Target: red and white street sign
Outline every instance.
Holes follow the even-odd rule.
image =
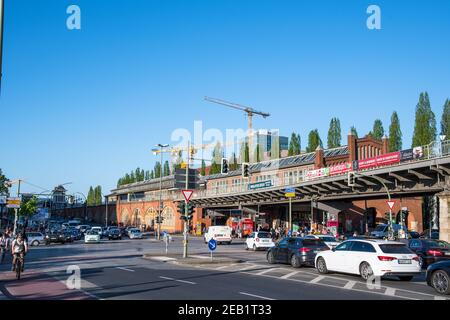
[[[190,198],[192,197],[193,191],[194,190],[182,190],[183,195],[187,203],[188,201],[189,203]]]
[[[395,201],[387,201],[387,203],[390,209],[392,210],[395,203]]]

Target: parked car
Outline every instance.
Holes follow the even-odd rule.
[[[28,244],[32,246],[37,246],[41,244],[41,243],[45,243],[45,237],[42,233],[38,232],[29,232],[25,234],[28,240]]]
[[[66,238],[62,232],[53,231],[55,232],[53,232],[48,233],[45,237],[45,244],[48,245],[52,243],[59,243],[63,244],[66,242]]]
[[[411,239],[415,239],[420,238],[420,233],[419,233],[415,231],[408,231],[409,238]]]
[[[68,230],[66,229],[62,231],[62,235],[63,234],[65,238],[65,242],[73,242],[74,240],[74,236],[71,230]]]
[[[111,240],[116,240],[116,239],[120,240],[122,239],[122,235],[120,230],[117,228],[109,230],[108,235],[108,239]]]
[[[324,251],[329,249],[325,242],[320,239],[316,239],[293,237],[286,237],[268,250],[266,258],[270,264],[277,263],[289,263],[296,268],[306,265],[314,266],[314,259],[317,253]]]
[[[380,224],[376,226],[376,228],[369,234],[373,237],[380,238],[380,239],[388,236],[388,224]],[[402,227],[401,225],[397,224],[392,224],[394,231],[394,233],[398,233],[398,232]]]
[[[253,232],[249,235],[248,236],[245,243],[246,247],[246,250],[251,249],[255,251],[259,249],[267,249],[271,247],[275,246],[275,244],[272,239],[271,233],[266,231],[260,231],[258,232]]]
[[[90,230],[91,226],[87,225],[81,225],[77,226],[77,228],[83,235],[86,231]]]
[[[129,238],[130,235],[129,234],[131,229],[135,229],[135,227],[129,226],[128,225],[125,229],[126,234]]]
[[[100,241],[100,236],[99,232],[94,230],[91,230],[86,232],[84,240],[85,243],[99,243]]]
[[[204,242],[207,243],[212,239],[213,239],[219,244],[225,243],[230,244],[231,244],[232,240],[232,231],[231,227],[227,226],[212,226],[208,227],[207,231],[204,235]]]
[[[94,226],[96,227],[93,227],[89,230],[92,231],[96,232],[98,233],[100,237],[102,237],[102,233],[103,233],[102,227]]]
[[[426,280],[427,284],[435,289],[438,293],[447,295],[450,294],[450,261],[443,261],[441,262],[434,263],[427,268],[426,275]]]
[[[331,250],[320,252],[315,259],[315,265],[318,272],[324,274],[330,271],[361,275],[364,280],[368,280],[372,276],[379,276],[379,277],[391,275],[398,276],[401,281],[408,281],[412,280],[413,276],[419,274],[421,269],[418,256],[403,243],[399,242],[374,239],[369,240],[347,240]]]
[[[320,239],[325,242],[326,245],[331,249],[335,247],[341,243],[337,241],[336,238],[330,235],[309,235],[304,238],[307,238]]]
[[[420,235],[420,238],[435,239],[439,239],[439,231],[433,231],[432,229],[431,234],[429,229],[426,229],[428,230],[424,230]]]
[[[424,239],[411,239],[408,244],[409,248],[417,254],[419,258],[420,265],[424,268],[433,263],[445,260],[450,260],[450,244],[442,240]]]
[[[82,236],[81,232],[77,229],[71,229],[70,231],[72,235],[72,238],[74,241],[81,240]]]
[[[143,235],[139,229],[135,228],[129,230],[129,238],[132,239],[143,239]]]

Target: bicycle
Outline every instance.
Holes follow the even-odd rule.
[[[14,268],[16,272],[16,279],[20,280],[22,270],[23,266],[23,255],[19,254],[16,254],[16,256]]]

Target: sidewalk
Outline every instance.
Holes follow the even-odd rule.
[[[19,281],[15,277],[15,273],[6,271],[2,271],[0,274],[0,300],[63,300],[92,300],[93,298],[82,290],[68,289],[65,283],[45,274],[39,273],[32,273],[28,274],[26,269]]]

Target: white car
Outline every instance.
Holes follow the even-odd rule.
[[[255,251],[259,249],[267,249],[271,247],[275,246],[275,244],[272,239],[271,233],[270,233],[266,231],[261,231],[257,232],[254,232],[249,235],[246,240],[246,250],[251,249]]]
[[[101,238],[103,231],[102,227],[93,227],[89,230],[92,231],[94,231],[98,233]]]
[[[219,244],[226,242],[226,243],[231,244],[232,240],[231,233],[232,229],[228,226],[210,226],[207,231],[204,235],[204,239],[205,243],[207,243],[212,239],[213,239]]]
[[[38,232],[30,232],[26,234],[28,240],[28,244],[32,246],[37,246],[41,244],[41,243],[45,243],[45,237],[42,233]]]
[[[308,235],[304,238],[315,239],[320,239],[325,242],[326,245],[331,249],[332,249],[341,243],[335,240],[337,239],[330,235]]]
[[[132,228],[134,229],[130,229],[128,235],[130,239],[143,239],[143,236],[140,230],[136,228]]]
[[[372,276],[376,276],[380,277],[393,275],[399,277],[401,281],[408,281],[412,280],[413,276],[420,274],[421,270],[418,256],[403,243],[399,242],[382,240],[354,240],[346,240],[331,250],[323,251],[317,254],[315,258],[315,265],[318,272],[324,274],[330,271],[361,275],[364,280],[368,280]]]
[[[87,231],[84,238],[84,242],[87,243],[99,243],[100,241],[100,235],[97,231],[89,230],[91,231]]]

